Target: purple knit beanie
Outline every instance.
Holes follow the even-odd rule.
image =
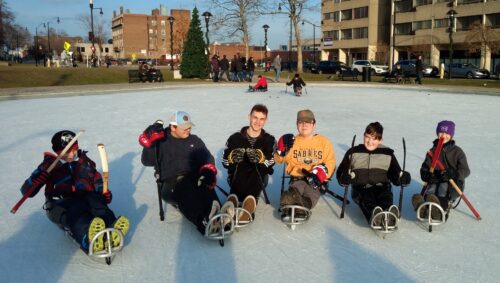
[[[455,124],[453,121],[444,120],[440,122],[439,122],[436,129],[436,134],[442,133],[446,133],[453,137],[455,133]]]

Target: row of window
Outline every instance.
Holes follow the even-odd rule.
[[[368,6],[364,6],[366,7],[360,7],[352,9],[349,9],[327,13],[323,13],[323,19],[326,20],[332,20],[335,22],[357,19],[366,18],[368,17]]]
[[[413,22],[396,24],[395,27],[395,35],[408,35],[413,34],[416,30],[436,28],[445,28],[450,26],[449,19],[446,18],[442,19],[435,19],[433,27],[433,20],[417,21]],[[482,23],[482,15],[475,15],[477,16],[460,17],[456,18],[455,26],[456,30],[469,30],[471,27],[471,25],[477,22]],[[486,26],[490,26],[493,28],[500,28],[500,13],[494,14],[486,15]]]
[[[414,8],[419,6],[435,4],[435,3],[439,3],[450,2],[450,0],[403,0],[399,1],[395,1],[395,8],[396,12],[409,12],[414,11]],[[492,1],[498,1],[496,0],[454,0],[454,5],[469,4]]]
[[[368,38],[368,27],[363,27],[361,28],[345,29],[329,31],[325,31],[323,34],[324,39],[325,38],[331,38],[334,40],[344,40],[357,39]]]

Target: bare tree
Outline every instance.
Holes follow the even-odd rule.
[[[101,17],[96,17],[95,15],[94,20],[94,42],[101,48],[103,44],[107,42],[106,38],[109,38],[109,30],[111,30],[109,23],[108,23]],[[90,15],[86,15],[82,14],[77,17],[78,21],[82,24],[82,26],[90,32],[92,29],[91,23],[91,19]]]
[[[13,30],[12,29],[12,22],[13,22],[15,18],[9,7],[8,7],[6,2],[4,0],[0,0],[0,48],[4,48],[2,47],[7,44],[7,31]]]
[[[249,45],[250,41],[249,26],[255,19],[259,10],[265,5],[266,1],[264,0],[210,0],[211,4],[211,9],[214,15],[213,24],[219,32],[219,37],[230,38],[239,37],[244,45],[245,47],[245,57],[249,58]]]
[[[469,30],[464,41],[467,42],[468,52],[474,53],[482,50],[489,49],[492,54],[499,53],[500,51],[500,31],[497,30],[488,25],[483,25],[480,21],[476,21],[469,26]],[[486,60],[483,60],[483,64],[482,68],[486,68]]]

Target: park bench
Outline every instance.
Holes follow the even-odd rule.
[[[128,70],[129,83],[137,82],[141,82],[141,79],[139,75],[139,71],[137,70]]]

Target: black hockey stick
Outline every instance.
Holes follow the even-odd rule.
[[[282,195],[284,191],[285,175],[286,162],[284,162],[283,165],[283,170],[281,183],[281,187],[280,196]]]
[[[162,185],[161,176],[161,169],[160,165],[161,163],[159,159],[159,142],[157,141],[155,145],[155,147],[156,169],[155,175],[157,186],[158,195],[159,207],[159,212],[160,220],[164,222],[164,215],[163,202],[161,196],[161,189]]]
[[[223,188],[216,184],[215,186],[223,193],[226,197],[229,196],[229,193],[224,190]]]
[[[347,204],[347,197],[348,193],[349,185],[345,185],[344,188],[344,198],[341,211],[340,218],[343,219],[344,217],[345,212],[345,208]],[[356,137],[356,135],[354,135],[351,145],[351,152],[349,158],[349,162],[348,171],[349,171],[351,166],[352,158],[353,153],[352,152],[354,145]],[[348,174],[350,173],[348,172],[347,172]]]
[[[266,204],[270,204],[270,202],[267,193],[266,188],[264,184],[264,181],[258,169],[257,164],[255,164],[255,169],[259,177],[260,183],[262,188],[262,192],[263,192]]]
[[[402,183],[400,187],[399,204],[399,214],[400,218],[402,214],[402,204],[403,198],[404,186]],[[403,163],[403,172],[405,171],[406,155],[406,146],[404,137],[402,138],[404,154]]]

